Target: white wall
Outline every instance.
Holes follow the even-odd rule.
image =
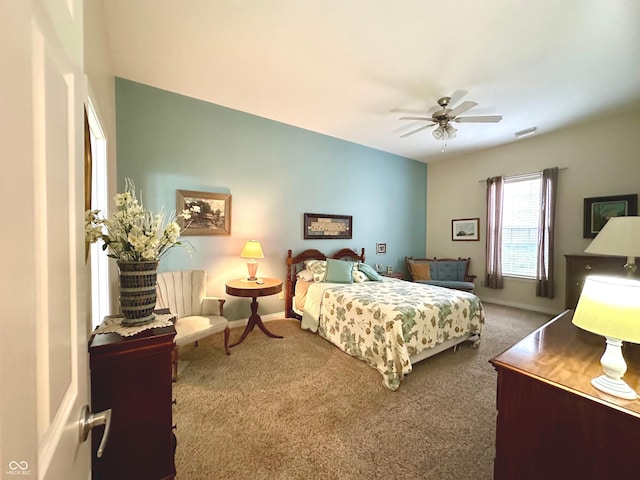
[[[565,254],[582,254],[591,241],[583,238],[583,198],[588,197],[640,193],[640,110],[625,114],[551,133],[517,141],[507,145],[429,164],[427,183],[427,257],[471,257],[471,273],[478,275],[476,292],[483,300],[551,313],[564,311]],[[535,297],[535,283],[531,280],[505,278],[505,289],[497,290],[484,288],[486,219],[485,184],[478,181],[497,175],[512,175],[537,171],[555,166],[568,168],[559,172],[558,203],[556,231],[556,296],[553,300]],[[480,242],[452,242],[451,237],[451,219],[480,217]]]

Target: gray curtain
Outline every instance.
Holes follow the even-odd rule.
[[[537,265],[536,272],[536,296],[541,297],[554,298],[555,294],[554,281],[554,230],[557,193],[558,167],[543,170],[542,175],[542,180],[540,221],[538,235]]]
[[[486,194],[487,202],[487,222],[486,245],[486,263],[485,284],[486,288],[503,289],[502,263],[502,215],[503,193],[504,179],[502,176],[487,178],[487,190]]]

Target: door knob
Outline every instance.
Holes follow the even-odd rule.
[[[80,421],[79,423],[80,427],[80,443],[84,442],[88,437],[90,430],[99,425],[105,425],[104,431],[102,437],[97,453],[98,458],[102,457],[109,433],[111,420],[111,408],[98,413],[92,414],[89,407],[85,405],[82,410]]]

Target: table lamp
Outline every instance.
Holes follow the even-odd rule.
[[[637,269],[635,262],[635,257],[640,257],[640,216],[623,216],[610,218],[585,251],[585,253],[608,255],[616,255],[628,257],[625,267],[629,276],[633,275]]]
[[[256,240],[248,240],[245,244],[241,253],[241,258],[245,258],[249,259],[247,263],[248,270],[249,276],[248,280],[253,281],[257,280],[256,274],[258,267],[258,263],[256,259],[264,257],[260,242]]]
[[[622,353],[622,341],[640,343],[640,281],[621,277],[592,275],[587,277],[572,321],[576,326],[593,333],[606,337],[606,348],[601,358],[604,374],[592,380],[592,384],[595,388],[614,396],[627,399],[635,399],[639,396],[622,378],[627,370],[627,366]]]

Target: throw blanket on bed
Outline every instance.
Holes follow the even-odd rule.
[[[315,331],[345,352],[366,362],[382,374],[384,385],[393,390],[397,389],[403,376],[412,370],[410,356],[437,345],[449,339],[463,336],[467,333],[480,334],[485,320],[482,304],[478,297],[466,292],[398,280],[389,280],[381,282],[368,282],[338,286],[318,284],[311,286],[307,295],[302,327]],[[317,292],[321,292],[321,303],[317,299]],[[311,317],[318,312],[315,322]]]

